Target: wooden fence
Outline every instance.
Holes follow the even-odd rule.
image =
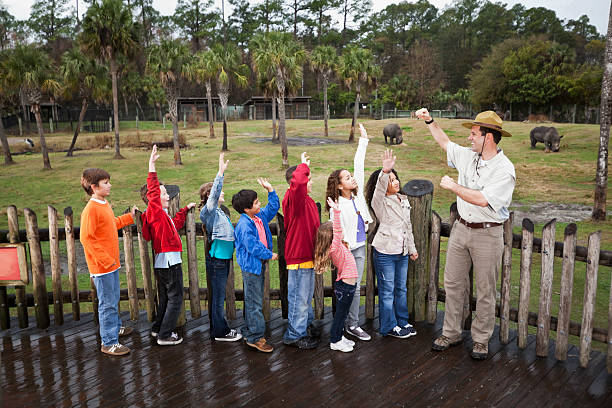
[[[550,221],[543,229],[542,239],[534,237],[534,225],[529,219],[523,219],[522,234],[512,234],[512,214],[504,226],[504,249],[501,273],[501,299],[495,314],[500,317],[500,339],[503,344],[509,342],[509,321],[517,322],[519,348],[525,348],[527,344],[528,326],[537,327],[536,351],[539,356],[547,356],[550,331],[557,331],[555,356],[560,360],[566,360],[569,335],[580,336],[580,364],[586,368],[593,340],[607,344],[607,370],[612,372],[612,290],[609,295],[608,329],[593,327],[597,275],[600,266],[612,267],[612,251],[600,251],[600,231],[589,235],[588,247],[576,246],[576,224],[566,226],[563,242],[555,242],[555,220]],[[79,238],[79,228],[73,226],[73,212],[69,206],[64,211],[64,228],[59,228],[60,218],[55,208],[48,206],[49,229],[39,229],[36,214],[30,209],[23,209],[26,230],[20,230],[16,206],[8,206],[7,211],[9,231],[0,231],[0,242],[28,242],[33,294],[26,294],[25,286],[16,286],[14,295],[7,295],[7,286],[0,286],[0,328],[5,331],[10,325],[10,308],[16,308],[18,323],[21,328],[29,326],[28,306],[34,308],[37,327],[43,329],[50,325],[49,304],[53,305],[54,323],[61,326],[64,321],[64,304],[71,304],[72,319],[80,320],[80,302],[92,302],[94,319],[97,323],[97,300],[95,287],[92,280],[90,290],[83,291],[78,289],[75,240]],[[405,185],[403,191],[408,194],[412,208],[412,221],[416,244],[420,256],[416,262],[410,262],[407,286],[409,310],[416,321],[436,322],[438,302],[445,302],[445,292],[439,281],[441,237],[449,237],[451,229],[458,216],[455,203],[451,207],[449,224],[443,223],[440,216],[431,209],[433,187],[430,182],[416,180]],[[141,232],[141,223],[122,229],[125,262],[122,270],[126,275],[127,289],[121,289],[121,300],[128,301],[131,319],[137,321],[139,314],[139,300],[143,300],[149,322],[155,318],[155,280],[152,274],[151,251]],[[197,263],[198,239],[206,249],[206,236],[200,223],[196,223],[196,209],[188,211],[185,227],[179,232],[186,236],[188,286],[183,296],[189,304],[191,318],[201,317],[201,302],[209,300],[207,288],[200,287],[198,269],[205,267]],[[288,274],[284,254],[285,235],[283,217],[279,212],[271,226],[272,235],[277,236],[279,288],[270,288],[270,267],[266,263],[263,311],[266,321],[271,316],[270,300],[280,300],[283,317],[287,317],[288,304],[287,293]],[[365,296],[365,318],[374,318],[376,287],[374,269],[371,260],[373,232],[368,235],[365,285],[359,288],[359,296]],[[570,321],[575,261],[587,263],[581,323]],[[541,281],[538,313],[529,310],[533,253],[541,253]],[[520,290],[518,308],[510,308],[510,284],[513,248],[520,249]],[[228,319],[236,319],[236,301],[243,301],[243,289],[235,288],[233,262],[231,266],[226,289],[226,312]],[[323,318],[325,297],[331,297],[334,308],[333,286],[324,286],[324,277],[316,274],[314,300],[315,319]],[[551,316],[554,257],[563,258],[560,294],[559,316]],[[59,240],[66,240],[67,262],[70,291],[62,289],[59,248]],[[47,292],[41,242],[49,241],[52,291]],[[475,300],[471,289],[464,306],[464,328],[469,329]],[[143,286],[137,288],[134,243],[136,234]],[[180,199],[178,195],[171,200],[170,214],[177,213]],[[187,320],[184,306],[179,319],[179,326]],[[336,277],[332,270],[332,283]]]

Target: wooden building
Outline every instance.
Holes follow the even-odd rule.
[[[257,96],[253,96],[243,104],[247,113],[248,111],[248,119],[255,120],[268,120],[272,119],[272,97]],[[286,119],[310,119],[310,96],[296,96],[292,98],[285,98],[285,114]],[[278,104],[277,106],[277,117],[278,119]]]

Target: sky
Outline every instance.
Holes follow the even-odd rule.
[[[585,14],[589,17],[590,21],[597,29],[600,34],[605,34],[607,30],[609,11],[610,13],[610,0],[525,0],[521,1],[507,0],[496,0],[506,4],[511,7],[515,4],[519,3],[523,4],[526,8],[537,7],[545,7],[554,10],[559,18],[566,20],[575,19]],[[6,6],[9,12],[18,19],[23,20],[28,18],[30,13],[30,7],[34,0],[0,0],[0,2]],[[164,15],[168,15],[172,14],[176,5],[176,0],[153,0],[154,7]],[[399,3],[399,0],[373,0],[373,7],[374,11],[379,11],[392,3]],[[452,3],[452,0],[429,0],[432,4],[441,9]],[[70,0],[69,3],[74,4],[79,1],[79,8],[84,9],[85,5],[83,0]],[[221,5],[221,0],[214,0],[215,5],[220,9]],[[228,7],[227,0],[226,7]]]

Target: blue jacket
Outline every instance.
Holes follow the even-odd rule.
[[[223,176],[216,175],[215,179],[207,201],[201,210],[200,214],[200,218],[205,227],[210,239],[212,240],[219,239],[226,241],[234,241],[234,229],[229,219],[223,211],[219,207],[218,203],[223,185]]]
[[[279,198],[274,190],[268,194],[268,203],[257,215],[263,222],[267,243],[267,247],[263,245],[259,237],[255,223],[249,216],[243,213],[240,217],[236,226],[235,232],[236,259],[242,271],[257,275],[261,274],[262,265],[261,261],[272,258],[273,239],[268,224],[276,215],[280,207]]]

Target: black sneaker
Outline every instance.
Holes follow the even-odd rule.
[[[295,341],[291,342],[289,342],[283,341],[284,344],[288,346],[296,347],[300,349],[313,349],[317,347],[319,343],[320,342],[316,339],[309,336],[305,336]]]
[[[176,332],[172,332],[170,337],[166,339],[157,338],[157,344],[162,346],[166,346],[177,345],[183,342],[183,338],[179,336]]]
[[[307,327],[307,335],[313,338],[320,338],[321,336],[321,330],[313,324],[312,324]]]

